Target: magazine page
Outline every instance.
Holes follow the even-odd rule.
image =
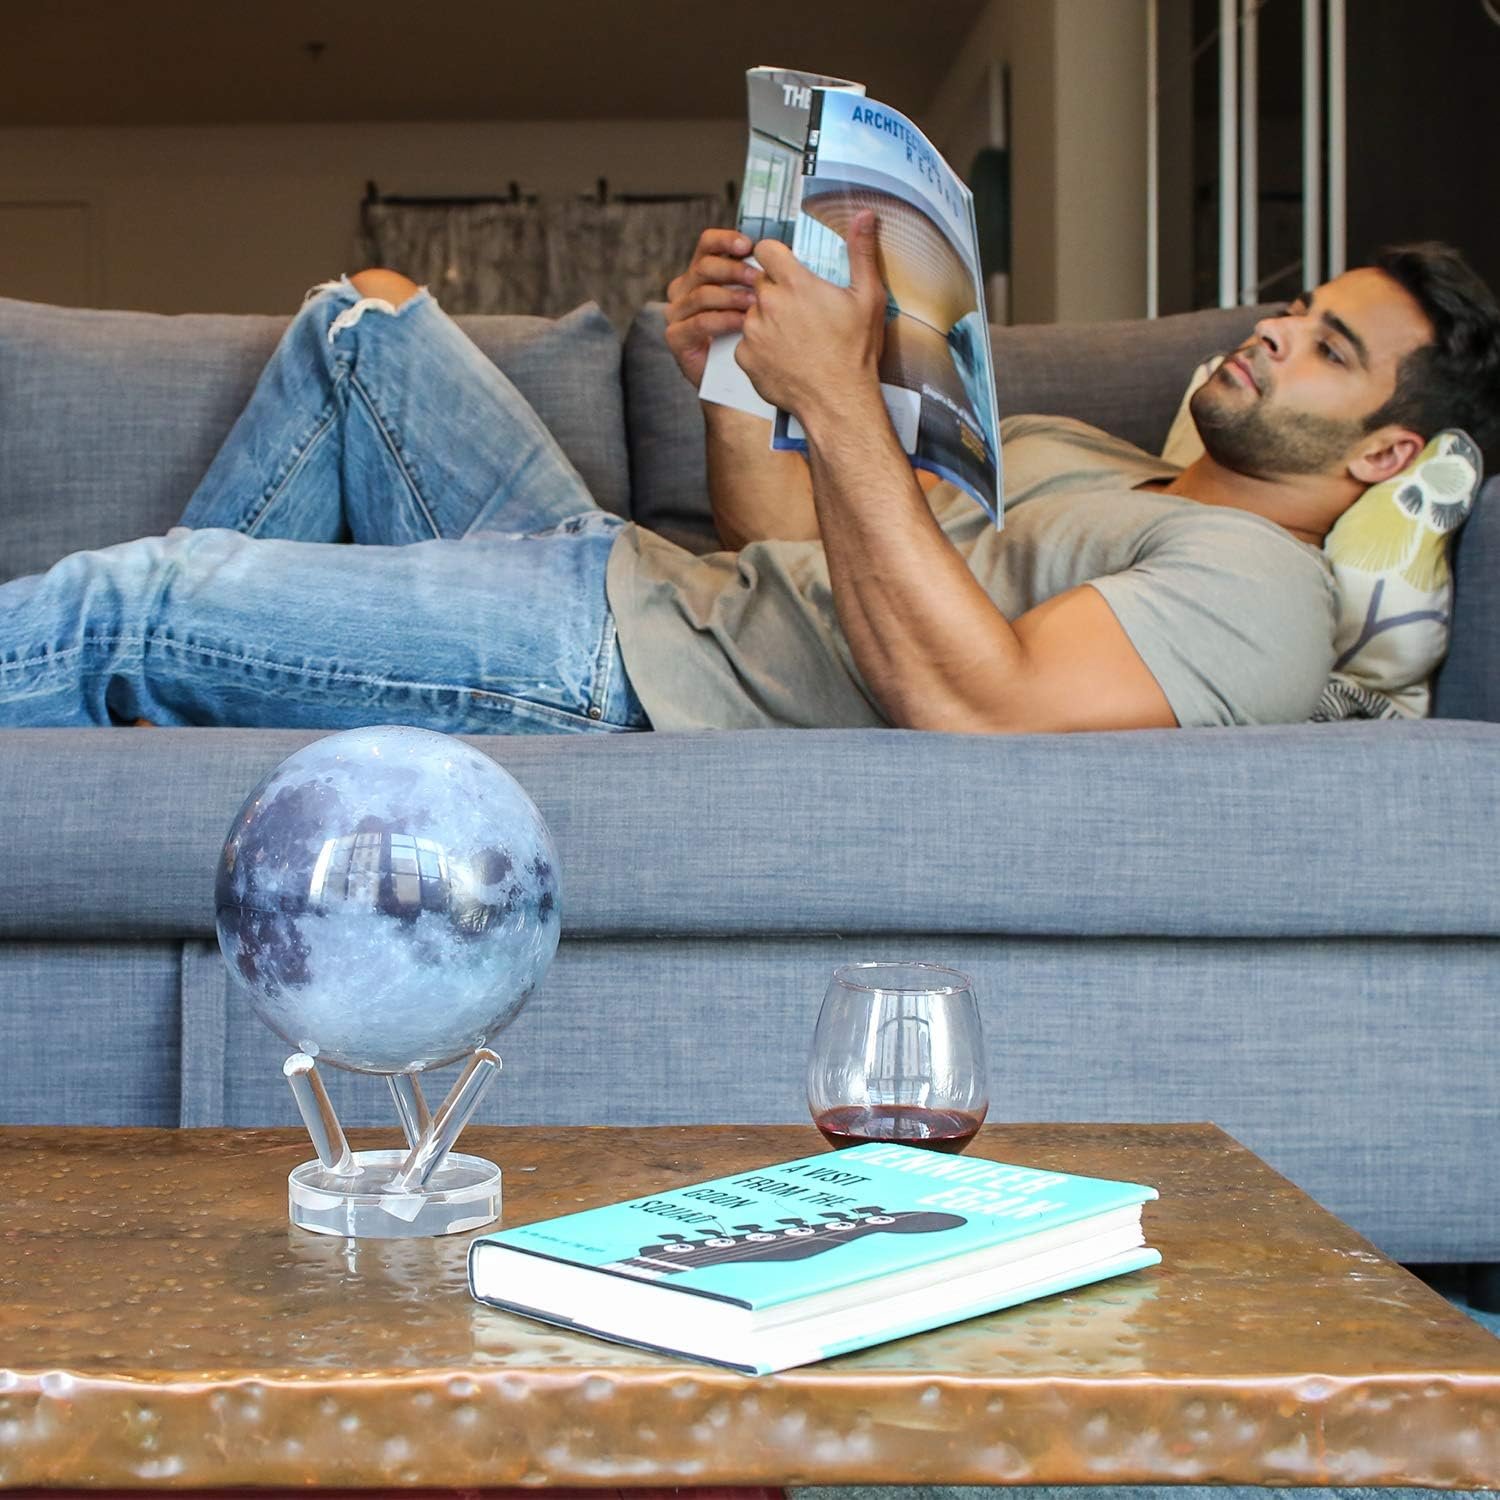
[[[746,71],[749,139],[736,227],[754,243],[770,237],[791,245],[797,210],[798,185],[814,89],[831,89],[863,95],[864,85],[816,74],[763,66]],[[771,421],[775,409],[760,397],[734,358],[741,336],[731,333],[716,339],[710,349],[699,391],[700,399],[741,409]]]
[[[876,236],[889,298],[881,369],[882,392],[899,440],[912,463],[962,487],[1000,524],[1000,459],[997,405],[971,192],[912,123],[897,112],[861,97],[815,90],[801,182],[801,202],[791,247],[801,262],[830,281],[848,286],[850,272],[844,236],[857,211],[870,208],[876,215]],[[805,434],[790,413],[777,413],[772,446],[806,451]]]

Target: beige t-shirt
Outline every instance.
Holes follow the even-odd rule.
[[[1105,599],[1184,726],[1295,722],[1309,717],[1332,667],[1336,602],[1332,574],[1321,552],[1259,516],[1133,487],[1179,470],[1121,440],[1072,419],[1024,416],[1002,423],[1006,526],[998,532],[975,502],[951,485],[938,485],[928,496],[936,519],[993,602],[1011,620],[1066,589],[1090,582]],[[608,565],[607,590],[630,680],[656,729],[875,726],[887,723],[863,682],[838,625],[822,543],[773,541],[698,557],[645,529],[628,525],[617,538]]]

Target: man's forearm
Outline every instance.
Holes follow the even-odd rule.
[[[845,234],[851,274],[846,288],[823,281],[774,240],[755,247],[762,266],[754,303],[745,314],[737,359],[763,396],[798,415],[808,435],[814,511],[823,540],[838,620],[863,679],[889,719],[900,726],[973,732],[1011,732],[1170,727],[1179,721],[1165,693],[1099,589],[1084,581],[1029,607],[1012,621],[996,606],[939,526],[895,438],[880,391],[880,365],[889,295],[882,279],[873,212],[855,213]]]
[[[756,540],[815,540],[819,534],[807,464],[799,453],[771,450],[768,422],[747,413],[712,403],[703,403],[707,432],[706,454],[709,493],[716,528],[725,547],[736,549]]]
[[[839,622],[864,680],[891,721],[905,727],[966,730],[1006,728],[1003,683],[1025,675],[1025,652],[1015,631],[975,580],[964,560],[941,531],[900,448],[876,388],[843,401],[837,408],[804,415],[809,437],[811,479]]]

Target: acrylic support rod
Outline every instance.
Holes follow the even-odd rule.
[[[432,1117],[416,1074],[389,1074],[387,1080],[401,1126],[409,1147],[415,1148],[430,1129]]]
[[[312,1057],[299,1051],[286,1059],[283,1069],[320,1162],[328,1171],[341,1175],[353,1175],[357,1170],[348,1143]]]
[[[412,1150],[387,1190],[392,1193],[420,1191],[442,1163],[477,1106],[483,1093],[501,1066],[501,1058],[491,1049],[479,1048],[472,1056],[448,1095],[432,1119],[429,1130]]]

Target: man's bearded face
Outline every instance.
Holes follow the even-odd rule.
[[[1229,355],[1194,396],[1189,406],[1208,455],[1225,469],[1262,480],[1341,472],[1369,434],[1369,421],[1394,392],[1402,358],[1432,340],[1432,328],[1417,302],[1386,273],[1369,267],[1353,270],[1294,300],[1283,312],[1260,319],[1252,339]]]
[[[1365,430],[1362,419],[1338,418],[1293,409],[1276,399],[1274,375],[1262,346],[1253,343],[1232,353],[1190,399],[1190,411],[1207,454],[1222,467],[1253,478],[1271,479],[1336,471]]]

